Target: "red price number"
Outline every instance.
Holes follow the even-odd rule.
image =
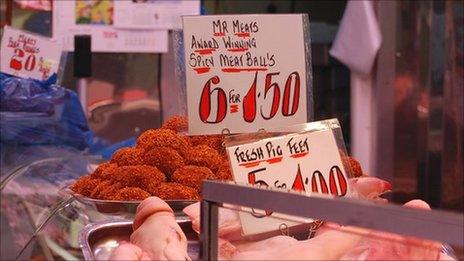
[[[10,62],[10,68],[15,69],[13,70],[19,71],[23,69],[27,71],[33,71],[36,65],[36,56],[32,53],[28,55],[27,56],[24,63],[24,68],[23,66],[24,56],[25,58],[26,54],[23,49],[15,49],[14,54],[11,59]]]
[[[289,74],[284,85],[282,95],[281,87],[278,83],[274,81],[273,77],[280,74],[278,71],[274,73],[269,73],[265,76],[264,85],[264,101],[271,100],[270,104],[270,108],[265,108],[261,105],[259,108],[259,113],[262,118],[266,120],[272,119],[280,110],[283,116],[288,117],[292,116],[298,111],[300,100],[300,89],[301,81],[298,72],[293,72]],[[205,123],[215,124],[223,121],[227,114],[228,102],[227,96],[224,90],[218,86],[213,88],[212,85],[217,85],[221,82],[219,76],[214,76],[205,83],[202,91],[199,104],[199,115],[201,120]],[[243,114],[243,118],[246,122],[251,123],[256,119],[258,109],[257,100],[262,95],[257,90],[258,72],[256,72],[252,83],[242,101]],[[213,102],[217,103],[216,111],[212,112]],[[215,102],[212,97],[216,98]],[[214,119],[210,120],[211,116]]]

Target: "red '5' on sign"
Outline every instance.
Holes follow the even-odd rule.
[[[289,74],[283,86],[283,94],[280,85],[274,81],[273,77],[280,74],[279,72],[269,73],[265,76],[263,92],[264,92],[263,99],[265,101],[270,100],[270,109],[263,106],[258,106],[258,100],[261,96],[261,91],[257,90],[258,84],[258,72],[256,72],[253,80],[242,102],[242,116],[244,120],[249,123],[254,122],[258,113],[263,119],[268,120],[272,119],[280,111],[284,117],[288,117],[292,116],[298,111],[300,102],[300,86],[301,80],[298,72],[293,72]],[[222,122],[227,115],[227,109],[229,104],[226,93],[219,85],[221,80],[219,76],[212,76],[205,84],[201,93],[199,105],[199,115],[202,122],[214,124]],[[216,111],[212,110],[214,104],[216,104]]]

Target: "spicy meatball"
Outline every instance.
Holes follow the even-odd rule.
[[[119,166],[129,166],[142,165],[143,163],[143,150],[138,148],[132,148],[128,147],[130,148],[122,148],[115,152],[110,162],[113,163],[117,164]]]
[[[221,157],[217,151],[205,145],[198,145],[189,150],[189,152],[186,156],[186,161],[187,159],[188,164],[210,168],[213,172],[216,172],[221,162]]]
[[[229,161],[224,160],[219,167],[218,170],[215,175],[217,179],[222,180],[233,180],[233,179],[230,166]]]
[[[188,121],[186,117],[178,115],[177,115],[168,119],[162,126],[163,129],[168,129],[172,130],[177,133],[182,132],[184,132],[188,130]]]
[[[185,138],[187,137],[177,135],[175,132],[169,129],[158,129],[154,130],[149,130],[143,133],[137,140],[137,147],[145,151],[149,151],[154,148],[159,147],[168,147],[174,149],[184,157],[186,152],[191,148],[190,142]]]
[[[118,200],[123,201],[121,200],[128,201],[140,201],[145,199],[151,196],[148,192],[140,188],[136,187],[124,187],[126,188],[119,189],[116,193],[111,199],[114,200]]]
[[[181,184],[174,182],[170,182],[172,183],[161,183],[156,190],[155,194],[154,195],[164,200],[197,200],[201,199],[196,189]]]
[[[113,184],[114,183],[110,180],[103,180],[96,185],[90,194],[90,197],[94,199],[102,199],[101,194],[104,190]]]
[[[112,174],[118,167],[117,164],[106,162],[107,163],[100,164],[96,169],[91,175],[94,178],[108,179]]]
[[[144,155],[144,160],[146,165],[150,165],[156,167],[166,175],[170,177],[173,172],[177,169],[185,165],[183,157],[175,150],[171,148],[165,147],[155,147]]]
[[[115,174],[111,179],[115,182],[120,182],[123,186],[132,187],[138,187],[152,193],[159,184],[166,181],[165,175],[155,167],[146,165],[141,165],[137,166],[126,166],[118,167]]]
[[[123,188],[124,187],[122,183],[118,182],[114,182],[105,188],[103,188],[99,194],[99,196],[101,199],[110,200],[112,199],[119,189]]]
[[[359,162],[353,158],[348,156],[344,156],[343,158],[342,156],[343,165],[344,163],[345,167],[349,168],[349,170],[354,177],[358,177],[363,176],[363,171],[361,166]]]
[[[204,145],[208,146],[211,148],[215,149],[220,154],[224,152],[224,147],[223,145],[224,139],[222,135],[199,135],[197,136],[191,136],[189,137],[191,142],[193,146]]]
[[[94,188],[99,184],[101,180],[97,178],[95,178],[91,176],[84,176],[80,178],[71,186],[71,190],[79,194],[84,196],[89,197]]]
[[[186,165],[178,169],[173,173],[171,177],[172,181],[191,187],[199,191],[201,190],[202,181],[205,179],[215,179],[215,177],[211,170],[205,167],[202,167],[190,165]]]

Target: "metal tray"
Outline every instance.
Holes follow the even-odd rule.
[[[92,260],[108,260],[111,254],[112,250],[119,246],[119,242],[124,241],[129,242],[130,235],[132,234],[132,221],[109,221],[102,223],[96,223],[87,225],[80,233],[79,237],[79,241],[85,260],[89,261]],[[187,218],[176,218],[177,222],[185,234],[188,240],[188,253],[192,260],[198,260],[199,256],[200,244],[197,233],[192,228],[191,221]]]
[[[73,196],[78,202],[91,207],[98,212],[103,214],[110,215],[114,215],[123,216],[129,219],[135,215],[137,207],[142,201],[127,201],[105,200],[93,199],[76,193],[72,191],[69,187],[66,187],[61,190],[61,194],[62,193]],[[164,200],[171,208],[174,212],[176,216],[185,216],[182,210],[189,205],[198,202],[193,200]]]

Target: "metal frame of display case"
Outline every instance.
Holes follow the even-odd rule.
[[[240,206],[267,210],[295,216],[328,220],[344,225],[360,227],[437,241],[460,246],[464,245],[464,216],[460,214],[436,210],[425,211],[420,209],[408,208],[390,204],[378,204],[368,201],[355,200],[347,198],[335,198],[325,195],[320,195],[309,197],[301,194],[282,191],[265,189],[243,185],[213,181],[205,181],[202,188],[200,240],[202,244],[200,255],[201,260],[215,260],[218,256],[218,211],[222,204],[231,204]]]

